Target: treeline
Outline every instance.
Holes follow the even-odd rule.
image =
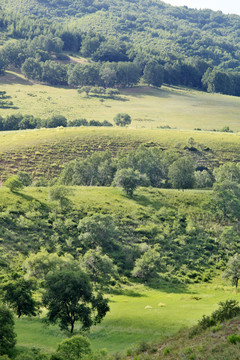
[[[131,189],[133,190],[138,186],[150,186],[160,188],[176,188],[180,189],[195,188],[207,188],[212,187],[214,180],[214,175],[210,170],[204,167],[198,167],[191,157],[182,157],[177,152],[171,151],[163,151],[159,147],[148,148],[143,145],[136,150],[132,150],[127,155],[123,153],[118,153],[115,159],[110,152],[97,152],[83,160],[77,159],[72,161],[67,164],[60,175],[58,182],[64,185],[106,186],[117,185],[120,183],[125,189],[128,194],[132,194]]]
[[[159,188],[192,189],[193,188],[211,188],[215,182],[220,183],[226,180],[240,184],[240,163],[227,163],[219,167],[211,170],[204,166],[200,165],[189,156],[183,156],[175,151],[164,151],[158,147],[149,148],[143,145],[136,150],[132,150],[127,154],[120,152],[114,159],[109,151],[95,153],[85,159],[77,159],[70,162],[65,166],[57,182],[64,185],[104,186],[122,186],[128,195],[131,195],[137,186],[149,186]]]
[[[67,120],[65,116],[59,115],[54,115],[51,117],[46,119],[36,118],[31,115],[25,115],[18,114],[14,115],[10,115],[5,118],[0,116],[0,131],[17,130],[31,129],[40,128],[48,128],[65,127],[70,126],[68,127],[79,126],[114,126],[106,120],[102,122],[97,120],[91,120],[89,121],[83,118],[84,119]]]
[[[172,43],[176,42],[175,53],[164,52],[155,46],[140,46],[134,37],[134,42],[125,36],[116,41],[114,36],[105,35],[97,31],[83,31],[77,26],[67,26],[63,23],[59,24],[52,20],[32,18],[0,12],[0,27],[6,37],[12,37],[19,40],[4,44],[0,51],[0,71],[11,65],[21,69],[26,77],[54,85],[87,86],[120,87],[132,86],[138,83],[141,78],[149,85],[160,86],[164,83],[172,85],[181,85],[193,87],[204,90],[239,96],[239,71],[240,65],[239,54],[240,50],[235,40],[235,25],[236,17],[218,14],[217,19],[227,25],[225,29],[219,30],[219,34],[213,36],[212,31],[207,25],[206,19],[210,19],[216,27],[214,20],[216,17],[214,12],[196,12],[200,18],[202,17],[201,29],[205,35],[199,40],[195,30],[196,41],[190,50],[186,48],[191,34],[190,26],[196,26],[198,19],[193,10],[181,8],[181,17],[178,8],[163,6],[157,9],[159,14],[163,11],[162,17],[166,27],[166,16],[178,19],[176,27],[179,32],[178,37],[168,28],[163,35],[161,28],[161,36],[170,36]],[[92,60],[93,62],[82,64],[69,64],[67,55],[63,55],[63,51],[76,53]],[[132,20],[125,19],[124,24],[137,23],[137,17],[132,14]],[[179,26],[183,18],[188,20],[188,25],[184,23],[188,30],[184,30]],[[159,38],[159,29],[155,27],[153,39],[157,38],[161,42]],[[226,34],[229,38],[232,34],[231,42],[225,38]],[[188,55],[187,59],[182,53],[183,49]],[[211,31],[211,39],[205,34]],[[214,55],[210,57],[210,48]],[[180,52],[179,46],[184,46]],[[230,28],[234,28],[231,34]],[[188,39],[187,44],[184,39]]]

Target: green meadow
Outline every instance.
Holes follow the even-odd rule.
[[[163,340],[167,337],[175,334],[181,329],[192,326],[201,318],[203,314],[209,314],[217,308],[219,302],[228,299],[238,299],[239,297],[232,288],[222,285],[220,279],[218,284],[206,285],[192,285],[188,287],[180,287],[172,285],[164,285],[158,289],[153,289],[140,285],[136,285],[129,286],[119,291],[120,295],[109,294],[110,304],[111,310],[101,324],[92,328],[89,336],[94,350],[105,348],[111,352],[124,351],[139,342],[144,341],[150,342]],[[35,347],[43,349],[46,351],[54,351],[58,343],[68,335],[60,332],[57,326],[46,326],[40,319],[30,319],[24,318],[16,321],[16,329],[18,337],[18,347]]]
[[[112,121],[114,117],[117,113],[124,112],[131,114],[132,120],[131,128],[154,128],[168,126],[172,128],[190,130],[200,128],[204,130],[221,129],[225,126],[229,126],[233,131],[240,131],[239,111],[240,109],[240,98],[218,94],[210,94],[186,88],[164,86],[159,89],[151,87],[142,86],[121,90],[121,96],[119,100],[107,99],[103,99],[96,97],[88,97],[78,94],[76,89],[60,87],[53,87],[40,84],[27,80],[20,74],[8,71],[6,75],[0,78],[0,84],[1,90],[5,90],[12,98],[15,109],[0,109],[0,115],[4,116],[15,113],[29,114],[39,117],[45,118],[55,114],[61,114],[65,116],[69,119],[81,118]]]

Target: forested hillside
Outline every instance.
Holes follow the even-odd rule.
[[[71,86],[93,85],[98,86],[131,86],[138,83],[142,76],[146,83],[158,86],[164,83],[175,85],[179,84],[202,89],[211,92],[218,92],[240,96],[239,81],[240,60],[239,31],[239,15],[227,15],[209,10],[195,10],[184,7],[173,7],[157,0],[151,1],[65,1],[60,2],[52,1],[21,0],[17,13],[14,1],[4,0],[0,14],[0,25],[3,41],[9,38],[19,39],[17,48],[23,56],[14,57],[14,51],[7,58],[4,51],[5,44],[0,54],[0,68],[12,64],[18,67],[23,67],[23,73],[28,77],[43,81],[49,81],[53,85],[69,84]],[[95,67],[94,80],[91,78],[84,81],[79,81],[76,74],[78,69],[74,68],[68,69],[64,66],[53,62],[52,51],[58,54],[64,51],[73,52],[92,60],[91,69]],[[48,74],[57,73],[56,79],[48,80]],[[129,75],[127,80],[119,80],[125,77],[126,71]],[[66,56],[58,58],[66,60]]]

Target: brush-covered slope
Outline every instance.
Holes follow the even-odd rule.
[[[179,359],[194,360],[204,360],[208,359],[215,360],[231,360],[240,358],[239,335],[240,317],[235,318],[213,327],[199,334],[192,336],[192,329],[182,331],[176,336],[170,338],[166,341],[152,346],[143,343],[134,349],[128,351],[129,356],[124,359],[136,359],[136,355],[138,360],[175,360]]]
[[[165,130],[163,129],[132,129],[82,127],[78,128],[41,129],[18,131],[0,132],[0,179],[4,180],[11,174],[15,174],[20,170],[29,172],[35,177],[44,176],[50,179],[60,173],[66,163],[77,158],[85,158],[95,152],[109,150],[114,156],[121,151],[125,152],[139,147],[139,145],[144,144],[148,147],[156,146],[164,150],[177,150],[180,154],[194,157],[196,164],[206,166],[211,169],[218,166],[227,161],[231,161],[235,162],[240,160],[240,143],[238,133],[231,134],[227,133],[192,131]],[[196,151],[189,150],[189,141],[192,137],[195,142],[195,146],[199,149]]]

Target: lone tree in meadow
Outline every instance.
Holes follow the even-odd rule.
[[[234,256],[230,258],[228,264],[227,263],[227,268],[224,273],[223,276],[223,278],[230,279],[233,286],[235,286],[237,290],[239,280],[240,278],[240,254],[235,254]]]
[[[119,113],[114,117],[114,121],[117,126],[121,126],[121,127],[131,124],[131,118],[129,114],[123,113]]]
[[[48,311],[47,316],[48,322],[59,322],[61,330],[68,330],[70,327],[70,332],[73,333],[74,327],[76,322],[79,321],[82,326],[82,330],[86,330],[96,323],[100,323],[102,319],[106,314],[109,311],[108,300],[103,298],[102,293],[94,294],[88,275],[81,270],[63,270],[47,276],[45,284],[45,293],[43,297],[43,303]]]

